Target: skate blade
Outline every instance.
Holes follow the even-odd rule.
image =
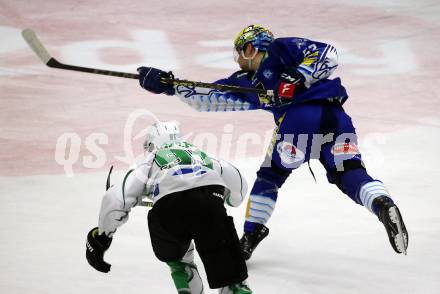
[[[398,250],[405,255],[407,255],[407,248],[408,244],[407,239],[407,235],[403,233],[402,225],[402,221],[396,207],[391,207],[388,212],[389,212],[390,220],[397,226],[398,232],[399,233],[394,236],[394,242]]]

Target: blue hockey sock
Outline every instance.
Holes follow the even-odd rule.
[[[343,173],[341,177],[341,185],[342,191],[350,197],[354,201],[359,204],[364,205],[359,197],[359,192],[362,186],[366,183],[370,182],[375,180],[370,176],[369,176],[365,169],[361,168],[349,170]]]
[[[261,167],[257,174],[257,178],[250,193],[250,197],[246,214],[246,220],[244,226],[244,232],[254,232],[257,224],[265,224],[271,216],[275,206],[278,195],[278,190],[285,181],[290,173],[290,171],[282,171],[273,166],[271,167]]]

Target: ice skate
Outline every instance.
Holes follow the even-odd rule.
[[[219,294],[251,294],[253,293],[251,289],[249,288],[245,282],[241,283],[239,283],[219,289]]]
[[[268,228],[262,224],[257,224],[256,227],[255,231],[251,232],[245,232],[243,236],[240,240],[240,245],[242,250],[243,256],[245,260],[249,260],[253,252],[257,246],[264,238],[268,236],[269,232],[269,228]]]
[[[385,196],[380,196],[373,201],[373,207],[378,207],[378,218],[384,225],[388,235],[390,243],[394,250],[398,253],[402,253],[407,254],[408,240],[408,233],[399,210],[397,206],[393,203],[389,197]]]

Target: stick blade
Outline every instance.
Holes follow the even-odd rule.
[[[35,33],[32,29],[27,28],[22,31],[22,35],[24,39],[31,48],[35,53],[42,61],[43,63],[47,64],[51,58],[51,56],[43,45],[38,38]]]

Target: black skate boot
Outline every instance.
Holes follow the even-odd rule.
[[[262,224],[257,224],[254,232],[245,232],[243,236],[240,240],[240,244],[243,256],[245,260],[249,260],[253,252],[257,246],[264,238],[268,236],[269,232],[269,228],[268,228]]]
[[[399,210],[389,197],[385,196],[381,196],[373,200],[372,205],[373,209],[376,213],[379,219],[384,225],[388,235],[390,243],[394,250],[398,253],[402,253],[407,254],[408,240],[408,233]]]

